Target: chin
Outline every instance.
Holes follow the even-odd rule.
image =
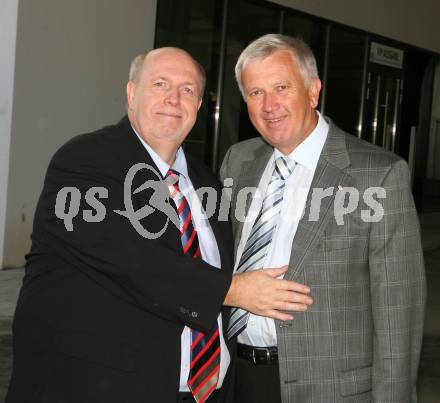
[[[279,136],[269,135],[271,136],[263,136],[264,139],[270,144],[275,147],[281,146],[284,144],[283,139]]]
[[[181,132],[183,131],[176,129],[171,129],[168,127],[164,127],[162,128],[158,128],[155,132],[155,137],[160,138],[176,138],[181,136]]]

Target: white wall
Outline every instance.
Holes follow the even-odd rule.
[[[3,261],[5,230],[6,214],[9,160],[10,143],[11,139],[11,132],[13,97],[14,70],[15,62],[16,35],[18,4],[18,0],[3,0],[0,16],[0,25],[1,29],[0,36],[0,52],[1,56],[0,71],[0,262]]]
[[[313,0],[272,0],[272,2],[328,19],[361,29],[419,47],[440,53],[440,26],[439,22],[440,12],[440,0]]]
[[[125,85],[130,61],[137,53],[153,48],[156,6],[156,0],[19,0],[14,97],[9,165],[9,181],[7,195],[7,208],[3,259],[1,267],[23,265],[25,253],[29,250],[33,215],[48,163],[55,150],[68,139],[77,134],[117,122],[125,112]]]

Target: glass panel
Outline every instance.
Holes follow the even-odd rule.
[[[327,87],[326,112],[339,127],[351,134],[357,134],[361,99],[362,83],[362,79],[364,60],[365,35],[346,31],[342,29],[332,27],[330,34],[330,39],[328,69]]]
[[[205,68],[207,76],[207,82],[204,99],[195,126],[187,138],[184,145],[186,152],[203,160],[210,166],[212,158],[212,152],[213,114],[215,103],[219,58],[222,8],[223,0],[213,0],[209,1],[201,0],[159,0],[157,4],[157,13],[155,47],[174,46],[187,50]]]
[[[234,67],[240,53],[251,41],[264,34],[274,32],[279,32],[280,11],[276,9],[272,9],[253,2],[244,1],[229,2],[228,27],[225,68],[223,91],[223,99],[221,125],[219,151],[219,165],[220,165],[226,152],[231,145],[239,141],[258,136],[260,136],[249,120],[246,105],[243,101],[236,82],[234,74]]]
[[[365,112],[365,124],[362,138],[391,151],[396,151],[396,145],[397,141],[400,109],[400,102],[399,102],[401,86],[401,80],[395,76],[385,74],[384,72],[370,71],[368,75],[368,87]]]
[[[316,59],[320,77],[322,78],[324,58],[325,36],[325,24],[321,23],[318,23],[307,17],[291,14],[287,14],[285,18],[284,29],[283,33],[287,35],[299,37],[305,41],[310,47],[314,53]]]

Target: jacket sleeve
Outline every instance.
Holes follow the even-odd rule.
[[[390,402],[408,403],[417,401],[416,390],[417,373],[422,342],[426,287],[422,248],[418,218],[412,198],[407,165],[402,159],[392,165],[382,184],[387,196],[382,201],[384,216],[378,223],[372,223],[370,237],[369,256],[372,308],[374,326],[373,357],[373,384],[372,393],[374,403]]]
[[[217,318],[231,281],[231,270],[218,270],[200,259],[194,259],[184,256],[180,247],[179,231],[170,222],[163,236],[154,239],[147,239],[138,233],[127,218],[118,214],[113,210],[125,210],[123,191],[125,174],[108,168],[112,163],[97,157],[95,160],[75,146],[67,146],[58,151],[52,160],[47,172],[44,188],[37,207],[34,224],[33,240],[34,248],[30,255],[30,261],[52,255],[65,262],[66,266],[79,270],[120,298],[148,312],[174,322],[204,331],[208,330]],[[76,188],[80,197],[78,212],[72,219],[71,230],[67,230],[64,220],[57,217],[55,210],[57,196],[63,187]],[[85,199],[86,192],[93,187],[106,188],[109,197],[99,199],[105,209],[105,217],[97,221],[89,218],[97,213]],[[166,223],[166,215],[155,212],[140,222],[152,232],[159,232]],[[90,210],[87,221],[83,215],[85,210]],[[72,208],[72,198],[64,209]],[[95,153],[102,152],[96,148]]]

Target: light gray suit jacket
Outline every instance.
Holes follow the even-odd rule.
[[[292,403],[416,402],[416,380],[422,339],[426,289],[423,259],[418,220],[412,197],[407,165],[401,158],[344,132],[330,122],[329,134],[319,160],[307,199],[305,213],[299,224],[292,246],[289,270],[285,277],[310,286],[314,303],[306,313],[295,313],[295,319],[289,323],[276,321],[282,401]],[[221,178],[233,178],[231,214],[236,249],[240,239],[243,223],[238,221],[234,212],[238,192],[245,187],[256,187],[273,151],[272,147],[258,137],[232,146],[225,157],[221,170]],[[337,190],[359,192],[359,206],[352,212],[343,216],[343,223],[337,222],[334,211],[338,204]],[[385,188],[386,198],[373,197],[383,208],[383,218],[377,222],[367,222],[366,215],[381,213],[380,206],[364,202],[364,190],[371,187]],[[319,207],[316,189],[333,189],[333,195],[323,198]]]

